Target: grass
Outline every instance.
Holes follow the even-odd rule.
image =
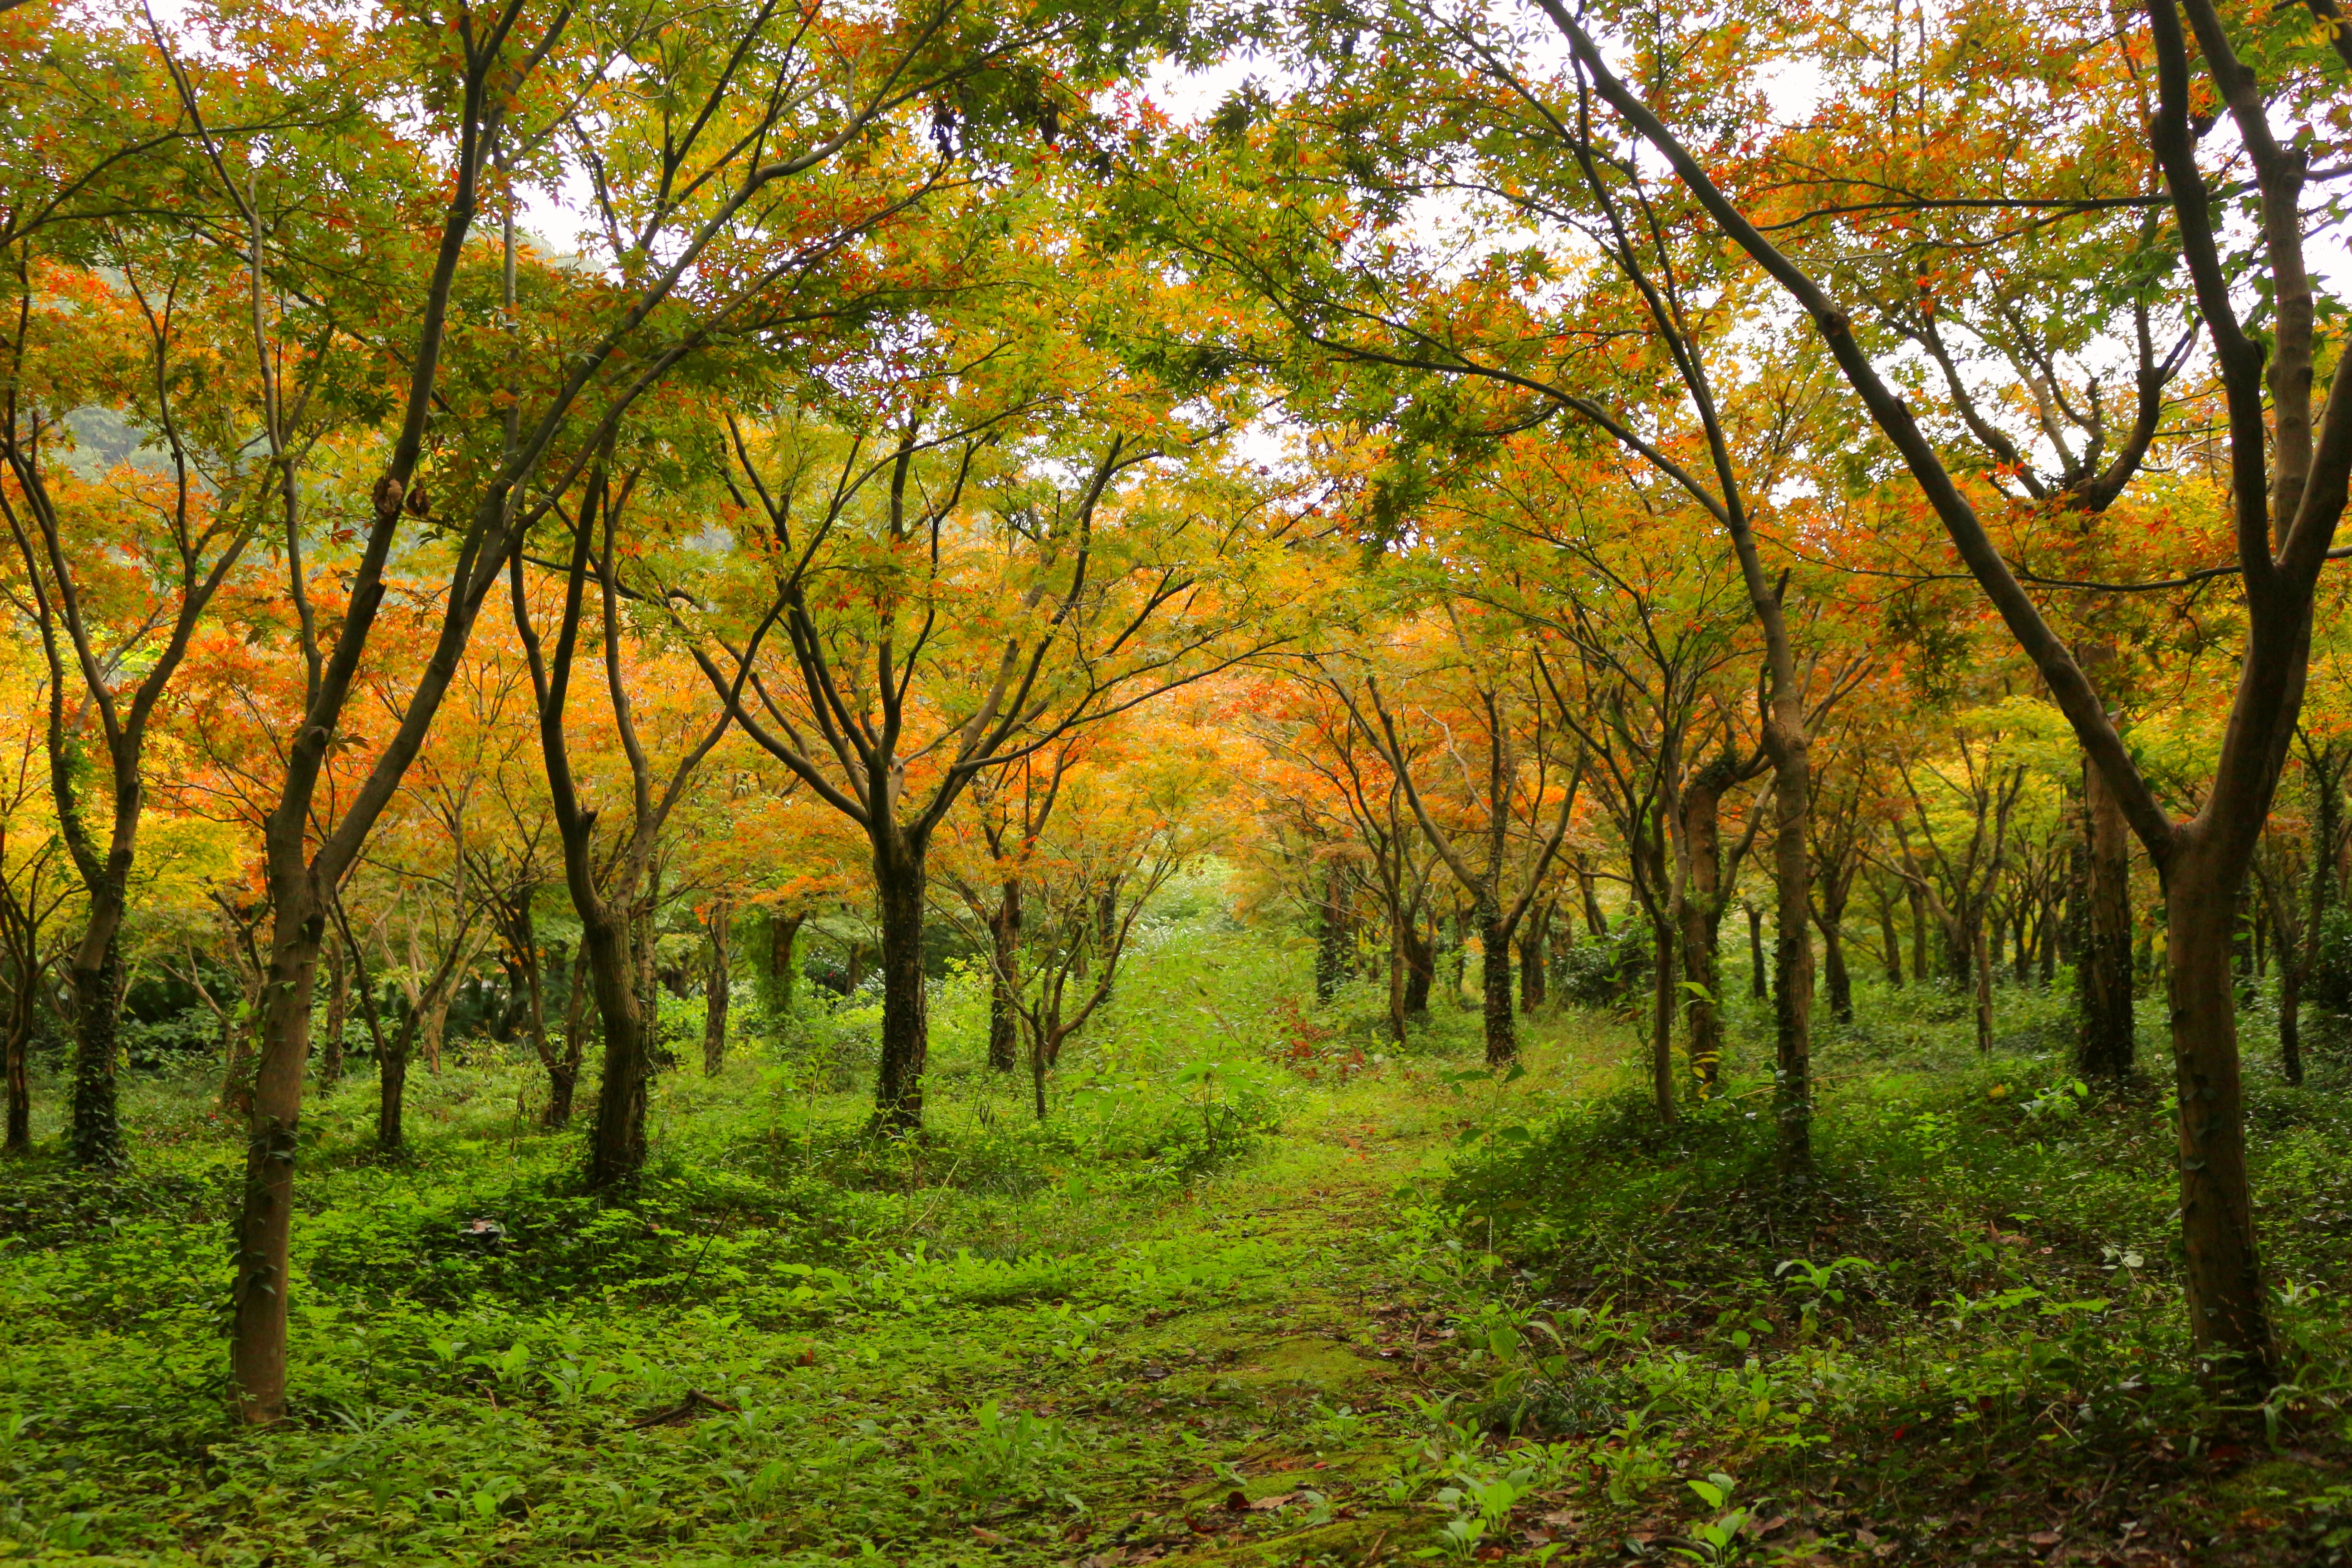
[[[1305,1000],[1307,953],[1195,902],[1174,910],[1122,979],[1117,1008],[1062,1064],[1047,1123],[982,1062],[983,1012],[968,976],[941,991],[928,1137],[886,1144],[863,1134],[871,1009],[856,1002],[802,1018],[784,1047],[747,1037],[719,1078],[666,1074],[655,1091],[656,1164],[626,1202],[596,1204],[576,1192],[577,1137],[536,1128],[531,1071],[487,1051],[412,1080],[414,1150],[386,1162],[369,1147],[372,1084],[348,1084],[307,1113],[293,1304],[294,1418],[255,1435],[226,1420],[222,1248],[238,1153],[196,1077],[133,1080],[134,1168],[100,1181],[37,1159],[1,1174],[0,1542],[16,1561],[244,1563],[1341,1563],[1428,1561],[2329,1562],[2352,1540],[2340,1296],[2352,1235],[2346,1054],[2323,1047],[2302,1089],[2250,1068],[2264,1224],[2298,1384],[2259,1411],[2212,1408],[2187,1353],[2171,1256],[2168,1113],[2160,1089],[2076,1093],[2063,1062],[2063,998],[2005,990],[1996,1055],[1977,1058],[1964,1009],[1933,990],[1863,988],[1860,1027],[1822,1029],[1819,1182],[1792,1193],[1761,1162],[1760,1015],[1738,1000],[1729,1095],[1662,1131],[1637,1098],[1639,1045],[1622,1021],[1580,1013],[1530,1020],[1523,1076],[1498,1080],[1477,1064],[1475,1014],[1448,1005],[1402,1051],[1382,1040],[1369,984],[1320,1008]]]

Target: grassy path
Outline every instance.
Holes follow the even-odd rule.
[[[1162,1218],[1157,1238],[1193,1278],[1130,1316],[1114,1317],[1092,1338],[1092,1352],[1017,1372],[1001,1394],[1087,1425],[1105,1452],[1156,1454],[1159,1464],[1075,1466],[1087,1511],[1040,1535],[1052,1518],[1013,1510],[972,1533],[1009,1561],[1080,1561],[1099,1568],[1165,1559],[1188,1563],[1364,1563],[1386,1559],[1407,1533],[1430,1530],[1424,1512],[1386,1501],[1382,1483],[1393,1466],[1389,1416],[1424,1394],[1436,1327],[1393,1245],[1394,1191],[1437,1147],[1426,1132],[1389,1139],[1369,1122],[1293,1138],[1279,1152],[1215,1183]],[[1016,1336],[1025,1324],[1016,1316],[974,1326]]]
[[[862,1358],[870,1405],[855,1419],[813,1422],[792,1447],[812,1459],[831,1430],[920,1430],[927,1403],[961,1417],[969,1436],[929,1450],[926,1476],[906,1487],[906,1503],[854,1534],[819,1506],[787,1527],[829,1554],[848,1546],[890,1562],[1046,1563],[1358,1563],[1400,1558],[1433,1529],[1427,1510],[1387,1500],[1396,1421],[1425,1392],[1440,1327],[1410,1274],[1414,1253],[1398,1245],[1396,1190],[1442,1150],[1436,1107],[1408,1085],[1364,1084],[1250,1160],[1167,1205],[1103,1251],[1066,1257],[1057,1296],[1031,1295],[1008,1273],[994,1301],[980,1279],[895,1324],[865,1320],[813,1345],[815,1364]]]

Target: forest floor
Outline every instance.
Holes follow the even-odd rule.
[[[2074,1085],[2049,1043],[2058,1001],[2019,989],[1993,1058],[1967,1049],[1964,1009],[1929,990],[1870,997],[1876,1022],[1824,1033],[1819,1182],[1796,1194],[1759,1179],[1759,1079],[1662,1131],[1639,1098],[1628,1028],[1576,1012],[1530,1019],[1520,1072],[1485,1071],[1466,1010],[1392,1055],[1360,1017],[1297,1004],[1297,953],[1214,928],[1146,952],[1087,1054],[1065,1062],[1043,1127],[970,1054],[970,996],[944,995],[930,1137],[880,1144],[863,1133],[855,1007],[811,1018],[788,1053],[749,1049],[716,1079],[677,1070],[656,1088],[656,1164],[626,1202],[596,1202],[576,1190],[577,1135],[536,1129],[529,1068],[492,1053],[413,1079],[414,1145],[395,1159],[369,1146],[370,1084],[349,1083],[306,1115],[289,1421],[251,1435],[226,1421],[219,1247],[236,1192],[236,1149],[197,1077],[133,1079],[134,1167],[100,1181],[41,1158],[0,1172],[0,1562],[320,1564],[663,1563],[1113,1565],[1701,1563],[2326,1563],[2352,1560],[2352,1357],[2340,1289],[2352,1247],[2352,1060],[2327,1057],[2302,1089],[2252,1075],[2264,1218],[2294,1384],[2257,1408],[2215,1406],[2181,1342],[2161,1091]]]

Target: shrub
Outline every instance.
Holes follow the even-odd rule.
[[[1653,962],[1653,945],[1648,929],[1631,921],[1623,921],[1606,937],[1580,941],[1568,950],[1559,978],[1559,994],[1570,1003],[1585,1007],[1625,1006],[1633,1003],[1648,982]]]

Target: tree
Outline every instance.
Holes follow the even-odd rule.
[[[1338,687],[1400,783],[1425,837],[1471,902],[1480,939],[1485,1047],[1489,1066],[1505,1065],[1517,1056],[1511,973],[1513,940],[1538,898],[1570,824],[1585,766],[1583,755],[1563,758],[1547,717],[1539,670],[1494,647],[1496,617],[1467,616],[1447,605],[1444,628],[1428,628],[1444,642],[1409,652],[1398,686],[1415,694],[1411,704],[1383,694],[1374,668]],[[1427,746],[1420,781],[1405,732],[1413,727],[1443,736],[1442,742]]]
[[[872,389],[878,413],[737,423],[730,431],[737,498],[755,520],[767,578],[736,584],[731,621],[710,627],[719,651],[696,656],[750,736],[866,835],[879,917],[884,1007],[876,1125],[898,1132],[920,1126],[928,1039],[921,942],[930,845],[946,816],[980,775],[1050,750],[1065,737],[1277,643],[1285,634],[1255,577],[1286,527],[1270,488],[1228,474],[1187,475],[1188,462],[1208,469],[1216,431],[1186,427],[1174,405],[1198,387],[1162,384],[1080,353],[1078,326],[1052,313],[1085,303],[1066,284],[984,327],[964,315],[932,337],[929,362]],[[1000,310],[1018,302],[992,289],[983,298]]]
[[[604,1044],[599,1095],[587,1169],[591,1186],[607,1189],[634,1180],[646,1160],[646,1086],[655,1068],[649,980],[658,935],[656,858],[663,831],[700,767],[726,735],[733,716],[723,705],[713,721],[689,710],[657,795],[656,767],[642,737],[622,626],[624,587],[617,574],[617,547],[642,472],[635,468],[616,476],[603,458],[590,470],[572,532],[552,651],[542,655],[520,552],[510,561],[511,605],[536,698],[541,751],[561,845],[565,884],[583,928],[581,942]],[[593,574],[598,601],[597,643],[613,731],[625,767],[627,811],[622,837],[600,857],[594,832],[604,812],[588,803],[574,760],[570,710],[572,674],[587,613],[587,585]]]
[[[14,595],[37,634],[51,691],[47,740],[54,808],[61,839],[83,886],[84,925],[68,966],[76,1037],[70,1142],[79,1163],[114,1166],[124,1160],[114,1088],[122,979],[121,937],[147,795],[146,765],[152,724],[202,619],[257,531],[261,513],[243,492],[257,481],[206,382],[230,345],[204,309],[222,282],[214,257],[143,230],[108,226],[86,256],[121,281],[16,258],[16,296],[0,401],[0,508],[19,566]],[[52,471],[52,459],[71,447],[70,416],[87,404],[127,408],[166,452],[163,477],[126,466],[100,485]],[[85,721],[104,753],[101,773],[85,757]]]
[[[1668,162],[1716,226],[1774,279],[1810,319],[1873,420],[1915,479],[1969,570],[2042,678],[2159,873],[2166,897],[2168,973],[2178,1089],[2182,1218],[2192,1334],[2223,1379],[2260,1393],[2271,1384],[2276,1362],[2248,1191],[2230,950],[2237,900],[2283,766],[2305,683],[2314,592],[2344,507],[2352,445],[2352,377],[2333,380],[2326,415],[2314,428],[2314,296],[2305,262],[2305,163],[2274,132],[2262,82],[2242,58],[2231,29],[2208,0],[2158,0],[2146,13],[2158,92],[2143,133],[2166,184],[2196,314],[2210,342],[2226,405],[2231,494],[2246,619],[2245,655],[2223,742],[2200,809],[2183,819],[2168,815],[2130,754],[2083,668],[2000,553],[1979,512],[1855,336],[1852,321],[1801,262],[1767,238],[1675,132],[1612,69],[1592,37],[1558,0],[1538,0],[1603,100]],[[2265,286],[2273,326],[2267,355],[2240,316],[2213,225],[2210,189],[2191,132],[2190,31],[2252,168],[2262,236],[2253,268]],[[2318,11],[2324,34],[2352,64],[2352,37],[2333,26],[2331,11]]]

